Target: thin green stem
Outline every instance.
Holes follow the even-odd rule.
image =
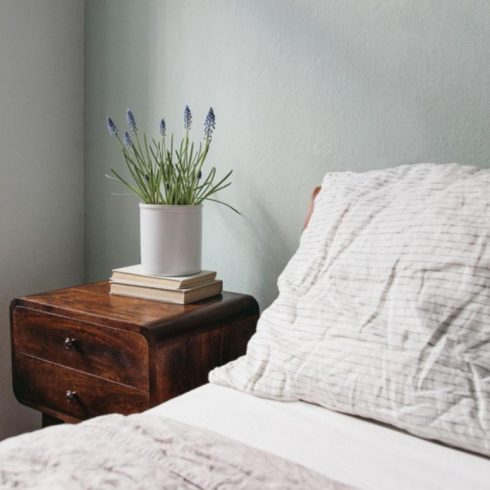
[[[172,133],[169,142],[163,134],[161,139],[148,141],[147,134],[134,131],[134,143],[127,147],[119,135],[115,135],[122,151],[130,179],[124,177],[113,169],[107,177],[125,186],[145,203],[185,205],[201,204],[205,199],[224,205],[238,213],[234,207],[213,197],[218,192],[231,185],[230,178],[232,171],[228,172],[224,177],[217,179],[216,167],[212,167],[205,177],[203,170],[209,152],[211,140],[206,138],[197,145],[190,141],[189,128],[186,128],[184,134],[177,147]]]

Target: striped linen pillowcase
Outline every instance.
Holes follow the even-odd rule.
[[[303,233],[299,248],[279,278],[279,296],[260,318],[257,331],[249,343],[246,356],[210,372],[210,381],[263,397],[281,400],[305,400],[331,409],[375,419],[399,427],[419,436],[440,441],[490,456],[490,170],[454,164],[416,164],[363,173],[330,173],[325,176],[309,226]]]

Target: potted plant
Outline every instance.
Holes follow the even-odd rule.
[[[165,119],[160,120],[160,138],[149,141],[147,135],[139,130],[133,113],[129,108],[126,115],[129,130],[121,136],[116,125],[109,116],[107,123],[108,132],[119,142],[130,177],[125,178],[117,171],[111,168],[107,177],[124,185],[140,199],[140,240],[141,264],[145,273],[155,275],[177,276],[194,274],[201,270],[202,208],[204,200],[213,201],[229,207],[234,211],[239,211],[214,197],[217,192],[231,185],[230,178],[232,170],[223,177],[217,180],[215,166],[206,175],[203,167],[209,151],[216,122],[214,111],[210,108],[204,123],[204,133],[202,141],[197,145],[190,141],[189,134],[192,123],[192,113],[187,105],[184,112],[184,135],[179,144],[174,144],[174,135],[167,139]]]

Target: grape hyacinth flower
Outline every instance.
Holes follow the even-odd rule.
[[[159,125],[160,137],[155,126],[156,139],[147,135],[143,128],[138,127],[132,110],[128,108],[125,114],[126,124],[118,127],[111,117],[106,117],[107,130],[115,139],[121,150],[129,176],[123,177],[118,171],[111,168],[107,176],[125,186],[144,203],[171,206],[198,206],[209,200],[226,206],[239,214],[237,210],[228,204],[214,197],[220,191],[231,185],[230,177],[232,170],[218,179],[215,166],[207,172],[204,165],[213,141],[216,124],[214,109],[210,106],[203,123],[203,133],[197,142],[191,141],[192,113],[188,105],[184,105],[183,117],[184,131],[176,145],[174,135],[170,131],[168,140],[166,120],[162,117],[154,126]]]
[[[118,134],[118,130],[115,124],[111,118],[109,117],[108,116],[107,123],[107,127],[108,131],[111,136],[114,136]]]
[[[136,123],[135,118],[133,112],[129,109],[128,108],[126,115],[126,119],[128,124],[133,131],[135,134],[137,130],[138,129]]]
[[[214,112],[212,106],[209,110],[209,111],[205,120],[204,127],[204,135],[207,141],[210,142],[212,138],[212,134],[216,126],[216,120]]]
[[[191,128],[192,118],[192,114],[190,109],[188,105],[185,106],[184,115],[184,127],[186,130],[190,130]]]
[[[126,147],[131,147],[133,146],[133,142],[131,138],[131,137],[127,131],[124,134],[124,143]]]

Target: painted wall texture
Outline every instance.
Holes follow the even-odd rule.
[[[487,1],[467,0],[456,2],[432,0],[426,2],[371,0],[367,1],[323,0],[194,0],[168,1],[88,0],[86,11],[86,258],[88,279],[106,279],[113,267],[133,264],[139,261],[137,200],[110,194],[125,191],[103,178],[110,167],[121,168],[122,161],[114,141],[106,134],[105,119],[109,113],[122,125],[126,108],[133,108],[141,127],[157,134],[159,117],[165,116],[170,130],[181,132],[183,106],[188,103],[195,114],[194,138],[201,136],[201,123],[210,104],[216,109],[217,125],[210,161],[222,172],[234,168],[233,186],[219,196],[240,209],[242,218],[210,202],[204,209],[204,267],[218,270],[227,289],[253,293],[264,307],[276,296],[276,278],[297,246],[309,195],[326,171],[374,169],[415,162],[456,162],[489,165],[490,145],[490,9]]]
[[[0,149],[0,339],[0,438],[40,427],[40,414],[17,403],[12,392],[9,321],[9,303],[13,297],[69,285],[84,280],[83,236],[83,0],[0,0],[0,6]]]
[[[310,192],[328,170],[363,170],[424,161],[473,163],[489,167],[490,143],[490,63],[490,10],[485,0],[411,2],[407,0],[386,1],[304,0],[0,0],[0,99],[2,156],[0,166],[0,439],[38,426],[40,416],[15,402],[11,389],[8,306],[12,297],[72,284],[84,280],[106,279],[112,268],[139,261],[138,207],[135,198],[110,194],[125,191],[104,178],[110,167],[121,168],[122,161],[115,142],[106,134],[105,121],[109,113],[122,125],[127,106],[135,111],[140,127],[157,134],[159,118],[165,116],[170,130],[181,134],[183,105],[189,104],[194,112],[194,138],[200,139],[204,117],[211,104],[217,115],[217,128],[209,161],[222,173],[234,168],[234,185],[219,196],[241,210],[243,217],[210,202],[204,209],[204,267],[218,270],[227,289],[252,293],[265,308],[276,296],[276,278],[297,246]]]

